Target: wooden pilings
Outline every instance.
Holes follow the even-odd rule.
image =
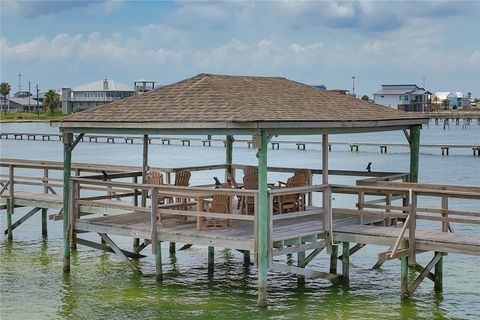
[[[258,184],[259,188],[258,193],[258,211],[256,216],[257,234],[257,260],[256,258],[258,269],[258,305],[262,307],[267,307],[267,276],[269,260],[269,249],[268,228],[269,230],[268,215],[269,211],[268,209],[267,170],[267,148],[268,140],[266,132],[262,130],[260,133],[260,147],[258,150]]]
[[[63,270],[66,274],[70,272],[70,245],[69,241],[70,209],[70,189],[71,167],[71,160],[73,140],[73,133],[64,133],[63,139],[64,147],[64,170],[63,193],[63,225],[64,247],[64,253]]]
[[[214,247],[212,246],[208,246],[208,273],[211,274],[213,273],[214,269]]]
[[[348,283],[349,281],[349,277],[350,257],[350,253],[349,242],[343,242],[342,259],[342,274],[344,283]]]
[[[158,241],[156,248],[155,256],[156,276],[156,280],[157,282],[161,282],[163,279],[162,260],[162,254],[161,245],[161,241]]]

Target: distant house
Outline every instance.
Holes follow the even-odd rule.
[[[462,92],[452,92],[448,95],[448,99],[452,108],[453,109],[469,107],[470,105],[470,97],[466,94]]]
[[[453,109],[469,107],[471,102],[470,97],[469,95],[462,92],[436,92],[435,95],[437,98],[438,103],[439,103],[443,104],[446,109]]]
[[[62,93],[61,97],[62,105],[62,113],[67,114],[93,108],[104,104],[132,96],[136,93],[135,89],[133,85],[128,85],[106,79],[89,83],[72,88],[68,87],[69,86],[62,88]]]
[[[21,98],[13,97],[7,97],[6,105],[7,107],[8,112],[22,112],[35,111],[37,107],[37,99],[36,101],[33,97],[27,98],[29,97],[19,97]],[[42,104],[39,100],[38,103],[38,107],[43,107],[43,102]]]
[[[382,89],[374,93],[374,102],[391,108],[407,111],[418,112],[427,111],[432,93],[414,84],[400,84],[398,85],[381,85]]]

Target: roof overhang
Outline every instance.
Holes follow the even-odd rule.
[[[62,132],[81,133],[104,133],[117,134],[125,133],[150,134],[248,134],[257,132],[262,129],[275,134],[304,135],[332,133],[330,134],[364,132],[387,131],[407,129],[413,126],[417,126],[428,122],[428,118],[413,118],[409,119],[374,120],[364,121],[294,121],[272,122],[268,121],[258,122],[127,122],[61,122],[59,121],[51,122],[51,126],[59,127]]]

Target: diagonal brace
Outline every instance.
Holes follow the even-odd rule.
[[[108,236],[109,235],[102,233],[98,233],[101,237],[110,248],[119,256],[123,259],[132,270],[135,273],[142,275],[142,273],[133,263],[122,251]]]
[[[357,243],[356,245],[351,248],[350,248],[349,252],[349,256],[353,255],[355,253],[361,249],[365,246],[367,245],[365,244]],[[337,258],[340,260],[344,259],[343,258],[343,255],[341,255]]]
[[[35,207],[26,214],[16,222],[13,224],[12,225],[11,230],[13,230],[27,220],[42,208],[38,207]],[[8,234],[8,230],[6,230],[4,232],[6,236]]]
[[[317,248],[312,251],[305,259],[305,266],[309,264],[325,247],[326,246],[318,248]]]
[[[430,271],[436,264],[440,259],[443,255],[441,253],[437,252],[434,257],[423,270],[420,274],[416,279],[412,285],[408,290],[409,294],[412,294],[423,280],[423,279],[429,275]]]

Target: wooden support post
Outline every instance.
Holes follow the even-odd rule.
[[[305,268],[305,251],[299,251],[297,254],[297,264],[299,268]],[[297,274],[297,284],[300,285],[304,285],[305,283],[305,276],[303,275]],[[303,242],[302,243],[303,245]]]
[[[328,271],[332,274],[337,274],[337,269],[338,251],[338,247],[337,245],[333,245],[332,248],[330,256],[330,271]]]
[[[161,282],[163,280],[162,263],[162,258],[161,241],[158,241],[156,249],[155,259],[156,263],[156,280],[157,282]]]
[[[331,224],[332,220],[331,201],[330,188],[328,188],[322,192],[322,205],[325,211],[323,224],[324,224],[325,237],[326,245],[327,252],[330,253],[332,246],[331,232],[332,228]],[[328,162],[329,150],[328,135],[324,134],[322,137],[322,185],[329,185]]]
[[[416,264],[416,243],[415,245],[416,239],[415,233],[416,229],[416,218],[417,196],[415,192],[416,191],[411,190],[410,191],[410,211],[409,216],[410,214],[408,229],[409,227],[409,243],[408,247],[409,249],[409,253],[408,262],[409,266],[412,266]]]
[[[133,238],[132,251],[135,253],[139,253],[140,239],[138,238]]]
[[[342,259],[342,274],[344,283],[348,283],[349,281],[349,267],[350,261],[349,263],[350,258],[349,247],[349,242],[343,242]]]
[[[47,238],[48,234],[47,227],[47,213],[48,209],[46,208],[42,208],[42,236],[44,239]]]
[[[262,307],[267,307],[267,276],[269,260],[269,250],[272,250],[268,246],[269,241],[268,204],[267,175],[267,150],[268,140],[266,132],[262,130],[260,133],[260,147],[257,154],[258,158],[258,212],[256,217],[257,229],[257,259],[256,259],[258,267],[258,305]]]
[[[214,247],[212,246],[208,246],[208,272],[209,274],[213,273],[214,269]]]
[[[143,138],[143,153],[142,174],[142,184],[146,183],[148,167],[148,135],[144,135]],[[146,207],[146,203],[147,191],[142,189],[141,204],[142,207]]]
[[[442,291],[443,289],[443,254],[439,252],[435,252],[435,255],[439,254],[441,255],[439,259],[435,265],[434,280],[434,289],[437,291]]]
[[[248,250],[244,250],[243,252],[244,260],[244,264],[248,266],[250,265],[250,251]]]
[[[403,255],[400,259],[401,267],[401,298],[404,299],[409,297],[408,276],[408,257]],[[402,241],[402,249],[405,249],[406,247],[405,241]]]
[[[412,126],[410,130],[410,182],[418,182],[419,159],[420,139],[420,126]]]
[[[12,216],[14,213],[15,204],[14,195],[14,168],[11,164],[9,167],[9,196],[7,200],[7,236],[8,240],[13,240],[12,218]]]
[[[64,251],[63,272],[68,273],[70,272],[70,249],[69,234],[70,212],[70,192],[71,164],[71,159],[72,151],[71,147],[73,142],[73,133],[63,133],[64,155],[64,170],[63,193],[63,225],[64,247]]]
[[[10,199],[6,199],[7,203],[7,237],[9,241],[13,240],[12,217],[14,209],[14,205],[12,205],[12,200]]]
[[[227,134],[225,142],[226,152],[226,161],[225,161],[227,168],[226,166],[225,175],[225,180],[223,181],[227,182],[227,178],[230,174],[231,175],[233,176],[231,165],[233,161],[233,136]]]

